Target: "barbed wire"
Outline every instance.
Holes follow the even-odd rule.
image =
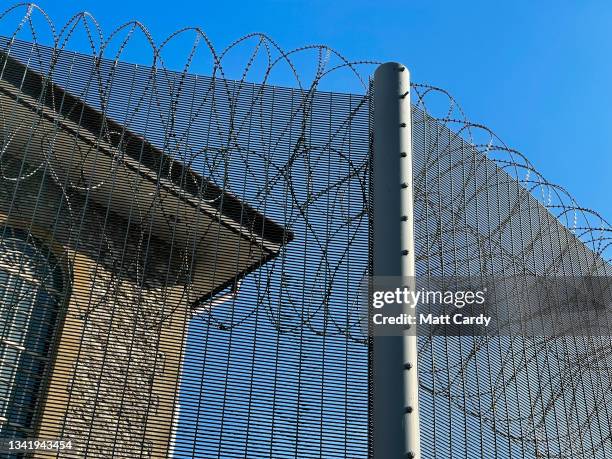
[[[17,17],[14,32],[2,42],[2,52],[89,105],[117,125],[104,125],[90,151],[76,151],[71,165],[84,169],[102,142],[115,146],[111,170],[94,180],[58,170],[53,133],[44,138],[40,150],[45,153],[36,164],[24,164],[14,153],[18,132],[38,129],[40,125],[15,124],[3,109],[0,154],[0,180],[10,203],[38,197],[17,197],[23,184],[47,177],[62,196],[57,218],[68,222],[73,243],[89,245],[109,272],[91,272],[99,286],[82,308],[83,319],[102,320],[105,305],[117,300],[143,319],[143,329],[156,330],[187,305],[183,300],[162,314],[155,310],[155,303],[166,303],[164,291],[143,300],[141,291],[148,283],[183,284],[181,297],[204,327],[232,333],[244,326],[263,329],[262,316],[272,331],[295,341],[317,338],[322,341],[321,354],[339,337],[364,350],[368,338],[362,322],[361,283],[369,274],[368,254],[370,150],[368,73],[379,61],[348,59],[327,45],[312,45],[286,51],[265,34],[253,33],[237,39],[218,52],[204,31],[196,27],[182,28],[157,44],[149,30],[137,20],[121,25],[106,36],[94,17],[85,12],[76,14],[59,28],[36,4],[24,3],[13,6],[0,15],[0,26]],[[412,87],[415,140],[415,207],[423,212],[414,218],[417,229],[417,268],[424,275],[458,275],[466,265],[476,276],[508,273],[563,274],[567,257],[587,247],[582,274],[610,274],[612,228],[601,214],[580,206],[566,189],[545,179],[524,154],[506,145],[489,127],[470,121],[456,100],[442,88],[416,83]],[[609,338],[590,338],[579,345],[553,339],[497,338],[444,339],[444,348],[457,350],[457,361],[436,359],[441,337],[420,337],[421,390],[437,399],[441,397],[467,416],[476,418],[513,444],[531,445],[539,457],[591,457],[611,444],[608,433],[589,443],[584,438],[602,405],[611,403],[609,369],[600,367],[596,356],[608,362]],[[121,246],[104,210],[87,202],[126,168],[125,131],[132,131],[172,158],[169,175],[183,164],[216,186],[217,195],[197,194],[201,204],[216,204],[232,194],[296,235],[294,239],[257,270],[213,296],[194,298],[189,279],[193,273],[192,254],[183,252],[172,273],[162,270],[149,278],[151,214],[164,203],[160,187],[150,207],[130,213],[131,224],[141,229],[127,247]],[[528,414],[508,408],[508,386],[530,380],[534,365],[548,365],[550,380],[541,380],[528,397]],[[547,233],[564,236],[564,248],[535,262],[531,253]],[[321,88],[340,72],[363,89],[361,94],[323,92]],[[577,386],[585,371],[604,388],[587,402]],[[501,236],[519,220],[533,231],[532,236],[506,244]],[[125,63],[131,45],[140,39],[149,48],[137,50],[139,57],[148,54],[146,66]],[[559,426],[559,412],[579,405],[587,414]],[[176,70],[170,69],[173,43],[179,42],[186,57]],[[496,207],[495,216],[474,216],[474,203]],[[534,224],[529,210],[547,209],[552,219]],[[52,99],[56,124],[63,119],[61,101]],[[137,278],[136,289],[124,292],[122,278]],[[468,382],[479,379],[479,364],[490,380],[475,387]],[[91,214],[95,230],[84,227],[84,212]],[[557,425],[555,441],[546,436],[551,424]],[[70,47],[81,48],[85,42],[88,53],[75,54]],[[557,361],[558,373],[551,372],[548,359]],[[197,181],[195,175],[184,174],[184,183]],[[86,240],[91,231],[102,240]],[[246,57],[237,65],[233,53]],[[494,363],[482,364],[494,354]]]

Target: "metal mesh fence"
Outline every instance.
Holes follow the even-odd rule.
[[[519,337],[434,337],[419,337],[419,371],[424,457],[609,457],[611,450],[610,415],[606,407],[610,401],[610,337],[523,338]],[[415,110],[413,123],[415,148],[415,219],[418,276],[487,276],[546,275],[555,276],[610,275],[610,265],[576,237],[578,223],[565,228],[517,179],[528,168],[516,161],[493,161],[423,111]],[[483,145],[490,151],[497,149],[489,142]],[[564,206],[562,216],[569,210]]]
[[[72,343],[87,356],[74,359],[57,391],[81,389],[84,396],[73,395],[51,425],[60,437],[74,438],[77,455],[160,455],[165,441],[177,457],[359,457],[366,453],[367,372],[365,338],[357,327],[356,290],[367,269],[366,169],[368,153],[367,105],[365,96],[310,92],[170,73],[159,82],[151,68],[92,61],[84,56],[13,41],[5,55],[5,80],[20,81],[23,72],[46,74],[66,92],[58,93],[50,105],[66,106],[66,94],[73,94],[109,119],[124,120],[122,126],[100,126],[99,142],[106,142],[114,134],[138,145],[142,136],[153,145],[136,149],[137,154],[154,148],[190,167],[178,177],[184,190],[197,173],[217,194],[197,189],[199,202],[218,201],[217,213],[224,214],[225,192],[241,199],[238,223],[249,237],[256,231],[243,209],[263,216],[262,226],[281,223],[288,246],[256,262],[258,269],[245,277],[235,258],[246,257],[235,244],[224,247],[226,235],[208,221],[206,244],[223,248],[201,247],[187,237],[158,235],[159,213],[172,223],[182,218],[181,204],[164,196],[152,202],[148,194],[162,194],[163,177],[157,172],[156,189],[144,189],[137,179],[123,177],[124,162],[94,183],[90,180],[87,161],[104,153],[71,149],[68,162],[44,157],[41,166],[16,159],[17,167],[33,167],[26,180],[71,202],[65,213],[67,232],[78,232],[77,245],[86,237],[101,246],[120,244],[108,253],[109,277],[92,274],[92,283],[101,295],[121,295],[126,288],[143,297],[134,303],[105,299],[102,314],[127,313],[125,325],[97,317],[96,337],[109,346],[96,356],[88,343]],[[140,304],[150,292],[139,285],[110,284],[115,277],[124,278],[125,264],[134,256],[147,261],[155,256],[163,278],[144,271],[140,280],[162,294],[151,299],[150,310],[142,310]],[[121,344],[134,349],[120,365],[113,361],[127,349],[115,350],[125,326],[136,326],[158,316],[158,321],[142,326],[143,339]],[[160,410],[150,401],[165,397],[175,405],[168,411],[174,425],[146,426]],[[197,285],[199,249],[212,259],[204,276],[213,279],[211,292]],[[19,129],[5,110],[5,145],[9,154],[13,152],[11,135]],[[173,351],[153,336],[168,327],[178,344]],[[171,272],[168,250],[183,255],[181,274]],[[62,114],[67,118],[88,111],[72,99]],[[108,211],[81,199],[102,191]],[[134,200],[126,219],[116,214],[124,211],[114,200]],[[76,165],[84,170],[67,184],[64,169]],[[178,301],[163,290],[182,282]],[[166,237],[166,246],[154,252],[150,240]],[[122,407],[128,405],[145,409],[137,418]],[[243,240],[251,256],[265,249]],[[12,188],[5,199],[28,199]],[[84,338],[89,330],[75,326],[76,338]],[[155,377],[168,386],[167,394],[156,387]],[[33,213],[29,226],[36,227],[40,212]],[[167,324],[175,314],[184,327]],[[122,375],[114,380],[104,378],[107,371]],[[99,265],[101,254],[85,252]],[[102,230],[86,228],[95,219]],[[154,311],[157,301],[169,313]],[[230,283],[225,282],[227,266],[232,270]],[[107,182],[116,197],[103,192]],[[19,87],[18,95],[29,92],[29,87]],[[188,326],[180,314],[190,315]],[[85,306],[96,301],[84,298]],[[99,81],[109,83],[101,90]],[[354,317],[345,313],[353,307]],[[80,420],[82,429],[73,427]]]
[[[318,48],[317,73],[310,87],[286,88],[265,83],[275,60],[264,70],[263,84],[225,78],[218,52],[211,77],[166,70],[163,65],[145,67],[105,58],[102,51],[92,56],[65,51],[61,40],[52,48],[10,37],[0,43],[1,138],[0,225],[2,232],[0,279],[28,274],[29,253],[15,247],[15,234],[23,235],[18,245],[38,248],[53,269],[30,275],[30,291],[60,269],[62,282],[53,299],[63,306],[42,325],[35,315],[17,315],[37,307],[17,300],[2,302],[0,417],[3,438],[70,438],[72,446],[56,453],[58,457],[279,457],[367,457],[368,343],[360,324],[357,291],[369,273],[368,206],[370,137],[368,96],[317,91],[319,81],[329,72],[330,50]],[[424,276],[548,274],[609,274],[609,225],[595,213],[578,207],[562,189],[546,182],[521,154],[508,148],[487,129],[467,122],[450,97],[441,116],[432,115],[444,93],[428,86],[414,85],[413,128],[417,274]],[[610,413],[610,337],[534,338],[419,337],[419,368],[423,455],[428,458],[477,457],[611,457]],[[45,340],[43,361],[34,371],[25,356],[31,344],[16,343],[9,332],[17,320],[25,320],[32,341]],[[33,381],[29,396],[18,395],[15,381],[28,377]],[[337,69],[355,68],[341,59]]]

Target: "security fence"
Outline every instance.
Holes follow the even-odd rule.
[[[201,30],[186,30],[196,38],[186,52],[184,71],[167,70],[163,53],[170,40],[156,47],[141,24],[129,23],[105,38],[91,17],[79,14],[45,43],[40,37],[42,12],[30,5],[9,10],[0,21],[14,21],[15,34],[0,40],[0,197],[1,243],[0,428],[3,439],[61,439],[72,443],[53,453],[60,457],[80,457],[359,458],[368,456],[369,339],[363,328],[357,291],[370,274],[370,101],[367,76],[373,63],[348,61],[329,48],[316,46],[285,53],[266,36],[252,35],[217,53]],[[453,99],[440,89],[418,84],[412,86],[416,267],[418,276],[610,275],[610,225],[596,213],[578,206],[562,188],[546,181],[520,152],[510,149],[485,127],[469,122]],[[418,337],[422,452],[424,458],[499,457],[611,458],[611,337]],[[151,66],[128,64],[121,58],[137,35],[151,46]],[[319,86],[341,72],[364,86],[363,94],[324,92]],[[253,49],[241,75],[231,78],[225,65],[232,50],[242,45]],[[300,56],[314,52],[314,72],[307,84],[300,76]],[[295,88],[271,84],[276,71],[295,80]],[[207,77],[190,71],[199,59],[211,65]],[[90,54],[68,51],[78,39],[92,47]]]

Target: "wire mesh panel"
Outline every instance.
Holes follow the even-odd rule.
[[[30,211],[26,227],[33,232],[42,218],[56,218],[61,199],[67,200],[62,221],[49,225],[75,235],[74,242],[53,236],[71,249],[64,257],[79,273],[79,255],[92,261],[91,282],[97,297],[73,287],[78,306],[68,300],[67,321],[74,315],[73,336],[58,336],[57,366],[47,383],[54,403],[41,401],[40,430],[73,439],[72,454],[105,457],[110,453],[121,457],[170,455],[181,457],[364,457],[367,439],[367,352],[354,293],[368,270],[366,187],[368,148],[367,98],[363,96],[304,91],[167,72],[160,78],[155,69],[91,59],[84,56],[16,41],[5,44],[3,81],[17,89],[7,104],[19,105],[24,98],[39,100],[27,113],[39,131],[45,115],[50,116],[49,136],[40,153],[37,141],[13,142],[21,128],[35,133],[24,113],[17,126],[5,108],[4,146],[17,169],[32,168],[23,181],[43,188],[50,208]],[[60,153],[57,139],[71,127],[74,138],[90,137],[89,149],[79,143]],[[33,151],[38,164],[19,154],[18,147]],[[5,201],[28,199],[12,188]],[[9,207],[7,220],[23,211]],[[36,90],[51,92],[53,97],[31,94]],[[183,198],[204,216],[186,208]],[[109,174],[100,178],[99,168]]]
[[[419,364],[422,435],[425,457],[609,457],[612,451],[610,432],[611,418],[606,406],[610,404],[610,336],[540,337],[456,337],[419,337]],[[517,155],[493,161],[442,123],[416,108],[413,112],[415,160],[415,221],[418,275],[423,277],[484,276],[585,276],[592,275],[609,276],[611,267],[603,258],[605,245],[589,236],[601,230],[601,225],[589,226],[589,215],[581,215],[567,228],[526,189],[530,184],[527,164]],[[580,213],[560,198],[549,203],[551,210],[562,209],[559,214]],[[484,146],[493,158],[498,147],[488,141]],[[577,232],[585,232],[587,242],[595,242],[590,248],[578,239]],[[536,188],[548,186],[540,181]]]
[[[63,50],[67,41],[57,40],[53,48],[11,37],[0,41],[0,202],[2,306],[0,428],[3,439],[62,438],[72,445],[54,453],[58,457],[360,458],[368,455],[368,338],[360,322],[359,287],[369,273],[369,226],[370,108],[368,96],[317,91],[332,52],[319,47],[314,83],[288,88],[267,84],[266,77],[277,61],[264,68],[262,84],[248,83],[253,56],[240,80],[227,79],[220,64],[223,54],[212,51],[213,69],[209,76],[167,71],[156,47],[154,66],[129,65],[118,58],[132,35],[119,39],[117,59],[105,59],[104,46],[89,56]],[[484,128],[465,122],[450,98],[449,111],[435,118],[429,101],[442,91],[418,85],[414,86],[413,129],[417,274],[424,277],[540,274],[609,275],[609,224],[576,204],[561,189],[545,181],[521,154],[508,148]],[[425,458],[480,457],[610,457],[610,337],[537,338],[420,336],[419,365],[422,445]],[[10,341],[18,319],[32,324],[23,342]],[[27,397],[15,382],[15,374],[34,382]],[[20,289],[27,289],[28,303],[9,298]],[[258,45],[270,51],[275,46],[262,39]],[[45,312],[21,317],[45,304]],[[32,275],[32,259],[43,266]],[[27,357],[36,354],[38,363],[31,366]],[[353,69],[353,64],[343,61],[337,67]]]

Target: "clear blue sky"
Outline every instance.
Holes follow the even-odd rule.
[[[63,23],[78,10],[87,10],[97,18],[106,33],[125,21],[136,18],[148,27],[157,43],[175,30],[187,26],[199,26],[208,33],[216,47],[221,48],[242,35],[251,32],[265,32],[286,50],[312,43],[326,43],[351,59],[398,60],[409,66],[413,80],[446,88],[459,101],[472,121],[484,123],[496,131],[507,144],[522,151],[548,179],[566,187],[582,205],[599,211],[612,223],[612,32],[612,3],[601,1],[575,2],[493,2],[489,1],[453,2],[427,1],[411,2],[317,1],[310,2],[268,1],[213,2],[176,0],[160,2],[149,1],[83,0],[73,3],[41,0],[38,4],[47,11],[56,24]],[[5,23],[0,33],[6,33]]]

